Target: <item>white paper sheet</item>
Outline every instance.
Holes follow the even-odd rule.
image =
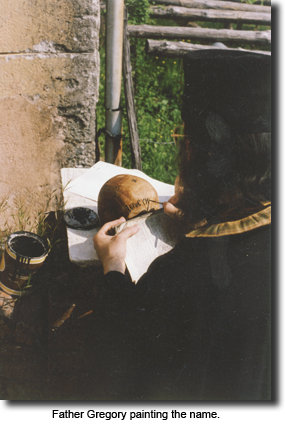
[[[174,193],[174,186],[169,184],[164,183],[149,177],[144,173],[135,169],[128,169],[104,162],[98,162],[91,168],[69,184],[66,190],[73,193],[97,202],[100,190],[106,181],[115,176],[121,174],[126,174],[138,176],[148,181],[156,190],[158,194],[160,202],[167,201]]]

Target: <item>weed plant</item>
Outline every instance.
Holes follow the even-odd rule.
[[[55,239],[55,235],[64,213],[64,204],[61,196],[59,195],[57,190],[47,193],[41,207],[36,213],[31,213],[30,209],[26,202],[19,197],[14,198],[7,196],[0,201],[0,250],[3,250],[7,237],[14,232],[23,231],[34,233],[47,240],[50,248],[56,243]],[[54,215],[53,220],[48,219],[50,215]]]

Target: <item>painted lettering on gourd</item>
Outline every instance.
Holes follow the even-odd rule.
[[[149,199],[147,198],[143,198],[145,199],[140,199],[135,202],[132,203],[128,205],[125,205],[125,206],[130,213],[133,209],[143,206],[148,205],[149,205]]]

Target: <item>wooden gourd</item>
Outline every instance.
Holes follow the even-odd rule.
[[[102,187],[99,193],[98,200],[98,213],[102,224],[118,219],[123,216],[127,220],[144,213],[156,210],[160,208],[159,199],[157,192],[149,182],[142,178],[136,176],[124,174],[120,174],[108,180]]]

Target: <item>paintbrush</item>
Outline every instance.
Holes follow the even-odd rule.
[[[163,205],[163,203],[161,202],[156,201],[152,200],[147,200],[150,202],[151,202]]]

